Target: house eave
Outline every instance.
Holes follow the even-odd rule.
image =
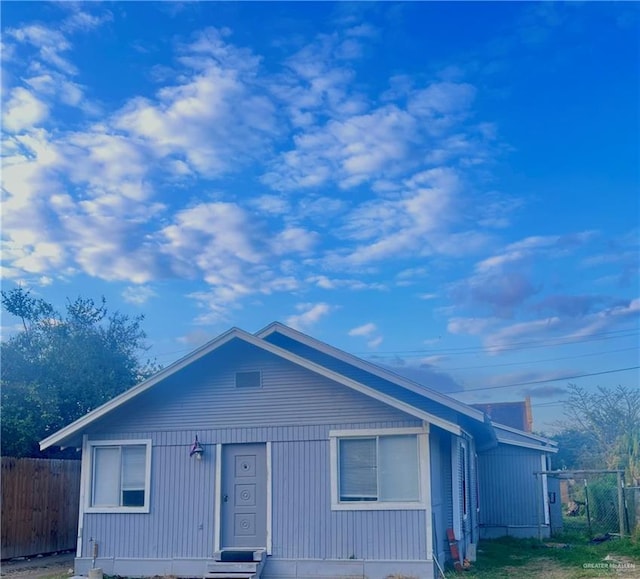
[[[492,425],[496,431],[500,431],[500,430],[516,434],[541,443],[552,446],[557,447],[558,443],[551,439],[537,435],[508,426],[498,423],[491,421]]]
[[[540,444],[531,443],[520,441],[516,441],[502,437],[498,433],[497,438],[498,443],[512,446],[516,446],[550,453],[558,453],[558,447],[540,445]]]

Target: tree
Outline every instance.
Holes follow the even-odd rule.
[[[1,398],[2,408],[1,445],[3,455],[20,457],[27,456],[36,457],[44,455],[39,451],[39,441],[144,379],[156,370],[155,364],[149,361],[142,364],[138,356],[147,349],[144,344],[146,335],[141,326],[143,316],[130,318],[117,312],[109,314],[104,297],[98,304],[92,299],[79,298],[67,301],[64,317],[47,301],[34,298],[27,289],[17,288],[8,292],[2,291],[2,305],[7,312],[21,319],[23,329],[17,334],[1,344],[2,365],[0,375],[2,390]]]
[[[573,383],[568,386],[569,397],[565,405],[565,414],[569,420],[564,430],[556,439],[564,438],[570,443],[574,443],[577,458],[583,468],[596,468],[601,464],[608,469],[624,469],[628,481],[640,483],[640,390],[619,386],[614,389],[600,387],[594,392],[589,392]]]

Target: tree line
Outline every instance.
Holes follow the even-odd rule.
[[[590,391],[571,383],[568,387],[568,398],[564,405],[565,420],[560,422],[560,431],[550,437],[557,441],[559,450],[554,460],[556,468],[572,470],[591,469],[625,470],[626,485],[640,485],[640,389],[618,385],[613,388],[598,387],[595,391]]]
[[[52,304],[40,298],[36,298],[27,290],[20,287],[1,293],[3,310],[20,320],[21,330],[0,344],[1,366],[1,434],[0,445],[3,456],[34,457],[70,455],[53,449],[41,454],[38,442],[154,373],[158,369],[152,361],[141,362],[141,357],[147,349],[144,342],[146,335],[142,327],[143,316],[130,317],[117,312],[109,313],[104,297],[99,301],[80,297],[67,301],[63,313],[56,310]]]

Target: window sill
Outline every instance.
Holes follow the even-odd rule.
[[[149,506],[142,507],[88,507],[84,509],[84,513],[100,513],[127,514],[135,513],[148,514],[150,511]]]
[[[330,506],[332,511],[363,511],[386,510],[424,510],[428,507],[425,503],[417,502],[356,502],[334,503]]]

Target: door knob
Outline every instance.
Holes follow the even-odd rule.
[[[228,502],[229,497],[228,496],[226,493],[223,497],[223,502]]]

